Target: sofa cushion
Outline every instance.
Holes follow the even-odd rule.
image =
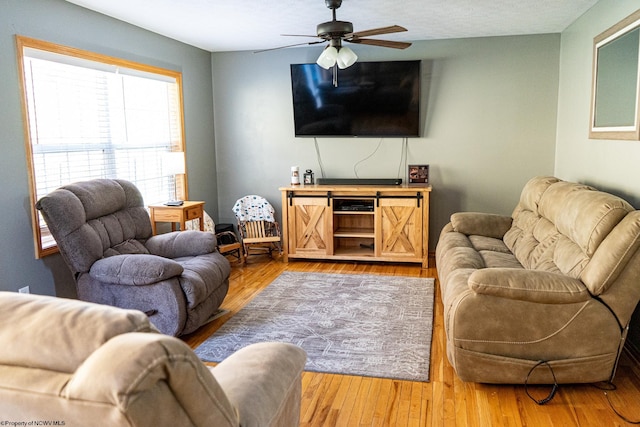
[[[92,277],[104,283],[123,285],[148,285],[182,275],[183,268],[179,263],[174,260],[153,255],[145,254],[137,254],[135,255],[118,255],[102,259],[95,262],[92,266],[89,273]]]
[[[118,212],[87,221],[87,223],[95,232],[100,239],[103,252],[111,250],[121,254],[132,253],[147,253],[146,247],[136,240],[144,241],[151,233],[148,213],[144,207],[140,206],[136,207],[129,207]],[[138,242],[135,246],[130,245],[133,242]]]
[[[525,268],[565,274],[578,279],[603,240],[628,213],[634,210],[630,204],[616,196],[596,190],[586,185],[543,178],[532,179],[524,188],[519,204],[514,211],[513,226],[505,233],[504,240],[505,244]]]
[[[614,195],[598,191],[591,187],[575,183],[562,182],[552,185],[545,193],[540,203],[539,212],[542,216],[550,220],[561,234],[567,237],[572,241],[589,257],[593,255],[602,241],[621,220],[634,209],[629,203]]]
[[[186,230],[184,231],[167,233],[153,236],[146,241],[145,245],[149,252],[153,254],[168,258],[175,258],[188,257],[212,253],[216,251],[217,243],[217,239],[215,234],[206,232],[206,233],[194,230]]]
[[[528,181],[523,188],[519,202],[515,209],[516,210],[521,209],[531,211],[537,215],[539,203],[544,194],[550,186],[561,181],[559,178],[548,176],[543,176],[539,177],[535,177]],[[518,215],[511,215],[515,218]]]
[[[230,265],[223,256],[218,251],[195,257],[176,258],[175,261],[182,266],[184,270],[180,278],[180,283],[187,301],[187,308],[190,309],[199,305],[204,301],[221,286],[226,286],[227,282],[226,279],[230,274]]]
[[[105,256],[130,253],[148,253],[142,244],[131,242],[136,239],[142,243],[151,236],[152,231],[148,213],[144,207],[142,196],[133,184],[123,180],[99,179],[68,185],[60,188],[41,198],[35,205],[41,212],[57,241],[66,262],[75,274],[87,272],[95,261]]]
[[[128,332],[157,332],[143,312],[122,309],[74,300],[34,295],[25,295],[8,292],[0,292],[0,306],[2,310],[12,313],[12,316],[0,316],[0,342],[12,344],[0,347],[0,364],[20,366],[27,366],[32,368],[71,373],[92,353],[112,337]],[[20,324],[6,323],[5,318],[20,319]]]
[[[608,291],[610,287],[619,277],[622,271],[629,268],[628,263],[632,256],[637,252],[640,247],[640,211],[634,211],[627,215],[600,245],[599,249],[594,255],[591,261],[581,274],[581,278],[593,295],[600,295]],[[639,271],[636,276],[640,275]]]
[[[479,235],[470,235],[468,237],[470,241],[474,248],[478,251],[489,251],[505,253],[511,253],[508,248],[501,239],[492,237],[488,237]]]
[[[522,266],[513,254],[509,253],[505,253],[500,251],[489,251],[485,250],[479,252],[479,253],[483,260],[486,268],[510,268],[519,269],[523,268]]]
[[[581,281],[559,274],[532,270],[503,268],[488,268],[475,271],[469,278],[469,287],[477,293],[518,300],[549,304],[561,304],[588,301],[591,295]]]
[[[508,231],[512,223],[512,218],[507,216],[493,214],[473,212],[459,212],[451,215],[451,223],[455,231],[468,235],[480,235],[502,239],[506,231]]]

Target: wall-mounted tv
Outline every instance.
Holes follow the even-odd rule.
[[[346,136],[405,137],[420,137],[420,105],[421,61],[358,62],[347,69],[337,69],[337,86],[334,86],[334,69],[325,70],[316,64],[291,64],[291,72],[295,133],[299,137],[342,137]]]

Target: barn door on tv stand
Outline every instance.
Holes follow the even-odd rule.
[[[330,208],[327,204],[326,198],[313,198],[297,197],[291,200],[292,205],[289,210],[289,228],[288,241],[289,255],[293,256],[298,255],[302,255],[323,257],[333,252],[333,243],[331,237],[331,212]]]
[[[411,260],[420,261],[423,257],[423,235],[422,210],[416,202],[416,197],[403,199],[380,199],[376,214],[377,228],[376,257],[395,258],[406,261]]]

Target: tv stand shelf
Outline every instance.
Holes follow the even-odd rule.
[[[363,231],[362,229],[348,228],[339,228],[334,231],[333,236],[337,238],[343,238],[341,237],[352,238],[350,237],[358,238],[356,237],[365,238],[375,238],[374,230],[368,231]]]
[[[429,204],[430,186],[386,185],[369,186],[341,185],[302,185],[280,188],[282,195],[282,223],[284,243],[284,260],[295,259],[315,259],[420,263],[428,268]]]

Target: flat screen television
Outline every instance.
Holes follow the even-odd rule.
[[[326,70],[315,64],[291,64],[291,72],[295,134],[299,137],[343,137],[347,136],[396,137],[418,137],[420,132],[420,106],[421,60],[411,61],[358,62],[348,68],[337,70],[337,88],[334,84],[333,68]]]

